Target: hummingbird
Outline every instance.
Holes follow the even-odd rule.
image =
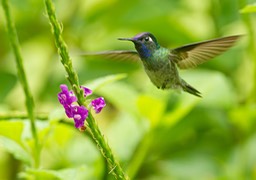
[[[143,32],[138,34],[131,38],[118,38],[118,40],[131,41],[134,45],[136,50],[123,50],[105,51],[93,53],[87,53],[84,55],[96,55],[105,56],[123,59],[130,59],[141,60],[145,71],[152,83],[159,89],[171,89],[182,90],[198,97],[202,97],[200,92],[180,77],[178,69],[186,69],[193,68],[219,55],[227,50],[232,47],[241,35],[237,35],[224,37],[200,42],[189,44],[179,47],[172,49],[167,48],[160,45],[157,40],[155,36],[151,33],[147,32]]]

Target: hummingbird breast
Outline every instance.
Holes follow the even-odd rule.
[[[178,89],[180,86],[180,80],[177,69],[175,63],[170,60],[169,50],[161,49],[155,52],[154,52],[153,56],[152,56],[146,60],[141,60],[143,61],[144,69],[151,81],[157,88],[166,89],[172,88],[173,89]]]

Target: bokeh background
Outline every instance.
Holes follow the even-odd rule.
[[[63,0],[54,1],[58,18],[62,23],[64,40],[67,44],[81,83],[92,88],[99,84],[94,91],[95,96],[104,96],[108,105],[101,114],[95,115],[96,120],[117,157],[132,179],[150,180],[157,179],[197,180],[256,179],[256,92],[256,61],[255,36],[256,18],[255,13],[242,13],[241,9],[256,1],[236,0],[161,0],[120,1],[116,0]],[[40,170],[32,169],[28,161],[31,157],[28,146],[32,142],[28,119],[17,118],[25,113],[24,96],[17,74],[13,53],[9,43],[2,8],[0,10],[0,114],[0,179],[15,179],[19,178],[30,179],[112,179],[108,169],[96,146],[86,133],[81,133],[72,126],[60,122],[61,119],[72,122],[66,118],[63,110],[57,99],[60,84],[68,84],[65,71],[59,60],[53,37],[46,13],[43,1],[25,0],[10,0],[12,13],[16,26],[21,46],[25,69],[35,101],[39,137],[42,144]],[[190,84],[203,93],[202,99],[187,94],[170,91],[162,91],[153,86],[146,75],[140,62],[120,61],[98,58],[87,58],[80,55],[84,52],[91,52],[107,50],[134,49],[132,43],[118,41],[117,37],[131,37],[140,32],[152,32],[162,45],[171,48],[194,42],[235,34],[246,34],[234,47],[222,55],[194,69],[180,71],[181,76]]]

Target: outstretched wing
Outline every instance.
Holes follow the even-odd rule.
[[[196,66],[205,62],[222,53],[232,46],[233,46],[240,36],[241,35],[237,35],[233,36],[230,36],[211,40],[192,44],[187,45],[171,50],[172,60],[177,64],[180,69],[184,69],[196,67]]]
[[[80,54],[83,56],[89,56],[100,57],[109,59],[120,60],[132,60],[136,61],[140,59],[138,53],[134,50],[118,50],[114,51],[103,51],[99,52],[85,53]]]

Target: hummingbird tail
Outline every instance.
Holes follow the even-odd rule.
[[[183,90],[184,91],[194,95],[198,97],[202,97],[200,92],[190,85],[183,80],[181,82],[181,86]]]

